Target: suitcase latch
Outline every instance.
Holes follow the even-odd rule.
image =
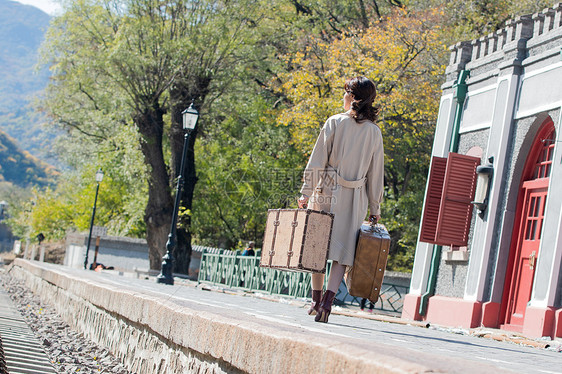
[[[294,228],[298,226],[298,221],[293,221],[291,224],[292,227]]]
[[[280,221],[279,220],[275,220],[274,222],[273,220],[273,225],[275,226],[279,226],[280,225]]]

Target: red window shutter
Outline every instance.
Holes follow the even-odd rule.
[[[473,201],[476,184],[476,168],[480,163],[480,159],[475,157],[463,155],[455,153],[449,153],[444,181],[443,189],[435,240],[436,244],[455,246],[466,246],[468,242],[468,237],[473,210],[472,199]]]
[[[426,191],[425,204],[421,228],[420,241],[436,244],[435,240],[437,231],[437,227],[441,202],[447,162],[447,158],[439,157],[432,157],[428,186]]]

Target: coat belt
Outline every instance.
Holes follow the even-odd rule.
[[[328,170],[332,171],[336,173],[337,177],[336,183],[341,186],[345,188],[354,189],[358,189],[364,186],[366,182],[366,177],[363,178],[358,180],[351,181],[347,180],[342,177],[341,176],[336,169],[330,166],[328,166]]]

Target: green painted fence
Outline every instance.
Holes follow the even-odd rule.
[[[296,298],[310,298],[311,291],[310,280],[310,273],[289,271],[259,267],[260,255],[259,250],[255,256],[242,256],[237,252],[223,250],[211,251],[203,250],[198,277],[198,282],[238,289]],[[402,309],[403,298],[410,288],[403,284],[387,282],[386,275],[379,299],[373,309],[394,313],[400,313]],[[354,305],[359,306],[361,299],[348,294],[345,286],[340,286],[336,299],[336,304]],[[332,263],[328,262],[327,277]]]

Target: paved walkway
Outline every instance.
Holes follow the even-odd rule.
[[[555,373],[562,374],[562,353],[513,343],[509,341],[498,341],[453,332],[462,330],[435,328],[426,328],[416,324],[416,326],[403,323],[393,323],[391,318],[381,317],[379,321],[376,317],[371,318],[366,314],[339,308],[338,314],[331,315],[328,324],[314,322],[313,318],[306,314],[307,306],[301,302],[264,296],[256,298],[247,293],[225,291],[221,292],[218,288],[202,285],[197,288],[184,284],[167,287],[148,281],[139,283],[126,280],[128,285],[138,285],[150,292],[164,292],[181,304],[193,306],[210,307],[213,312],[243,319],[250,318],[272,325],[309,332],[313,341],[315,334],[334,336],[385,345],[380,350],[389,352],[394,351],[414,356],[419,355],[437,355],[442,361],[452,363],[457,359],[489,364],[495,367],[521,373]],[[107,277],[106,281],[115,282],[115,277]],[[220,292],[205,292],[204,289],[214,290]],[[116,281],[121,283],[121,278]]]
[[[385,357],[392,366],[393,359],[429,367],[436,372],[459,373],[562,373],[562,353],[554,350],[533,347],[469,335],[455,330],[424,327],[406,324],[402,321],[392,322],[392,318],[376,317],[371,318],[366,314],[359,318],[357,312],[331,315],[329,324],[315,323],[312,317],[308,316],[303,301],[270,298],[264,295],[227,291],[204,285],[198,285],[194,282],[177,280],[174,286],[158,284],[152,279],[144,280],[126,277],[106,272],[100,273],[48,264],[40,265],[94,283],[120,288],[147,296],[162,297],[171,302],[194,310],[230,319],[231,323],[243,325],[247,322],[257,323],[264,328],[277,330],[284,333],[289,332],[299,339],[306,338],[312,345],[317,340],[329,339],[334,342],[334,349],[342,349],[353,355],[353,348],[358,347]]]

